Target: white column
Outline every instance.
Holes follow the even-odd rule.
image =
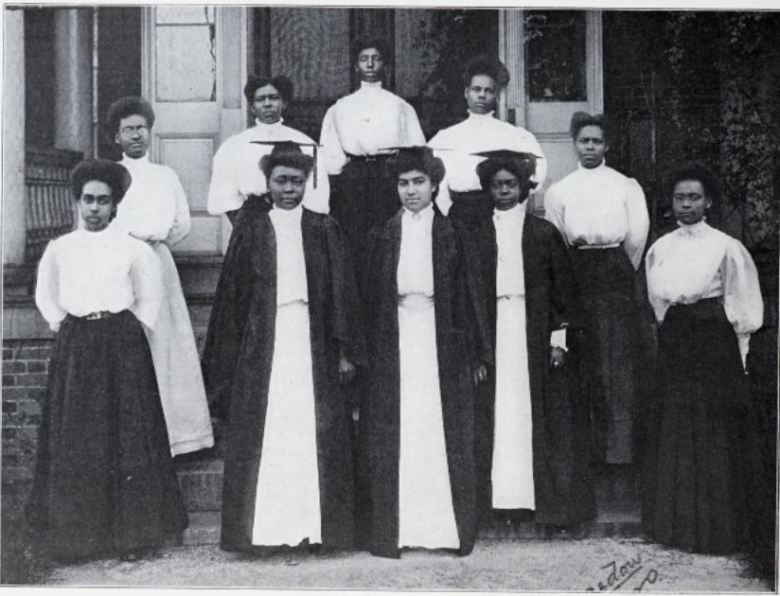
[[[92,57],[91,37],[92,31],[91,9],[56,9],[55,14],[55,69],[56,75],[55,148],[81,152],[89,156],[92,150],[92,75],[91,71]]]
[[[25,208],[26,198],[25,175],[25,98],[24,55],[24,12],[19,10],[5,8],[4,13],[4,50],[3,103],[2,202],[2,234],[3,264],[22,264],[24,259],[25,237]]]

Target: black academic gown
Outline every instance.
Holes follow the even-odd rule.
[[[555,524],[572,524],[595,517],[595,504],[589,465],[589,443],[587,403],[580,398],[577,379],[578,337],[578,310],[571,265],[563,239],[555,226],[544,220],[527,214],[524,221],[522,245],[525,287],[528,366],[531,395],[533,435],[532,439],[535,498],[535,522]],[[486,394],[483,399],[478,400],[477,443],[482,507],[489,507],[494,422],[495,374],[491,374],[489,381],[480,391]],[[495,347],[496,329],[496,285],[497,251],[495,226],[492,218],[484,221],[477,230],[475,239],[479,247],[492,342]],[[550,367],[550,335],[552,331],[567,327],[567,352],[565,364],[560,370]]]
[[[446,448],[455,517],[460,543],[460,554],[468,554],[473,548],[476,532],[474,437],[474,389],[471,373],[476,362],[492,362],[478,263],[470,238],[460,225],[437,213],[432,224],[435,317],[438,365]],[[367,301],[370,374],[369,389],[360,407],[359,470],[362,539],[374,555],[397,557],[399,532],[398,503],[399,496],[400,380],[398,338],[398,313],[397,270],[400,252],[402,211],[400,211],[372,236],[369,258],[370,267],[364,294]]]
[[[276,247],[274,229],[269,217],[267,197],[248,199],[239,214],[218,285],[202,362],[207,390],[214,415],[227,418],[221,540],[224,549],[250,548],[259,465],[262,454],[263,435],[273,354],[276,307]],[[301,223],[307,276],[312,355],[323,546],[349,547],[353,539],[354,485],[350,430],[351,412],[341,392],[338,380],[339,349],[354,363],[359,363],[364,352],[356,309],[356,290],[349,257],[342,244],[337,224],[330,217],[304,210]],[[290,428],[290,438],[295,441],[295,428]]]

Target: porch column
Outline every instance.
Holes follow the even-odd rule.
[[[3,206],[2,229],[3,264],[22,264],[24,260],[25,238],[25,205],[26,199],[25,176],[25,91],[24,48],[24,14],[23,10],[5,8],[4,41],[3,128],[3,145],[5,149],[2,153],[3,166],[2,185]]]
[[[92,154],[92,78],[91,74],[92,58],[91,38],[92,34],[92,10],[83,9],[59,9],[55,11],[55,69],[56,75],[55,148],[81,152],[88,156]]]

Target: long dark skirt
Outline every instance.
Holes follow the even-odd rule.
[[[700,552],[727,553],[747,547],[747,541],[761,521],[752,519],[754,496],[759,494],[762,480],[754,414],[738,348],[737,339],[718,299],[708,299],[689,306],[671,306],[659,331],[658,380],[657,393],[652,406],[644,470],[643,526],[647,534],[658,542]]]
[[[584,392],[590,403],[595,463],[620,464],[634,463],[635,454],[635,422],[639,389],[637,374],[639,354],[639,311],[636,296],[636,274],[623,248],[617,247],[608,249],[574,249],[570,251],[575,279],[582,304],[582,325],[584,329],[586,346],[583,352],[581,374]]]
[[[71,559],[93,556],[111,556],[122,552],[159,546],[167,534],[179,532],[187,526],[187,518],[169,451],[169,444],[148,343],[141,325],[129,310],[102,319],[88,320],[67,316],[57,334],[51,360],[46,399],[39,436],[38,457],[31,500],[28,505],[29,520],[54,558]]]

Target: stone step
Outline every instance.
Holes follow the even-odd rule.
[[[559,527],[527,522],[508,525],[493,522],[479,529],[478,538],[483,539],[511,541],[515,540],[571,539],[599,538],[612,537],[628,538],[641,536],[641,526],[638,513],[630,515],[623,515],[624,519],[608,519],[615,516],[599,516],[599,520],[563,530]],[[187,546],[218,544],[220,540],[220,513],[215,511],[189,512],[189,525],[183,534],[181,544]]]
[[[597,520],[566,529],[555,526],[529,522],[508,524],[492,520],[482,525],[477,536],[483,539],[514,540],[565,538],[637,537],[641,535],[638,484],[636,474],[629,470],[623,470],[618,473],[603,474],[597,479],[596,488],[598,515]],[[182,544],[188,546],[219,543],[223,461],[215,456],[212,450],[193,455],[176,458],[179,481],[190,518],[190,523],[182,538]]]

